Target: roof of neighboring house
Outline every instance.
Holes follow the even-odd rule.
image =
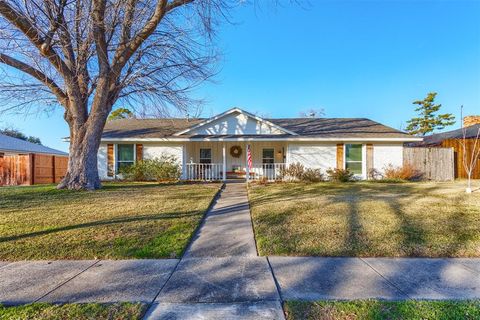
[[[41,145],[32,143],[21,139],[15,138],[2,134],[0,134],[0,152],[7,152],[24,154],[29,153],[36,153],[56,155],[68,155],[68,153]]]
[[[480,129],[480,124],[476,124],[471,126],[450,131],[441,133],[433,134],[429,136],[425,136],[423,142],[412,143],[411,145],[419,146],[426,145],[439,145],[442,141],[450,139],[463,139],[464,135],[464,129],[465,131],[465,138],[469,139],[477,136]]]
[[[371,120],[363,118],[283,118],[281,119],[265,119],[272,123],[295,133],[302,137],[328,138],[412,138],[407,133],[400,131]],[[140,139],[153,138],[168,138],[179,132],[187,129],[206,120],[204,119],[175,119],[122,119],[110,121],[106,124],[102,138],[105,139],[115,139],[136,138]],[[275,138],[293,137],[287,134],[280,135],[181,135],[181,137],[194,138]]]

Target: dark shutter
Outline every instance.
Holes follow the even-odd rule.
[[[142,161],[143,159],[143,144],[136,144],[136,161]]]

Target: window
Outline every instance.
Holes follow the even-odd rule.
[[[212,156],[211,149],[207,149],[201,148],[200,151],[200,163],[210,164],[212,161]]]
[[[265,164],[274,164],[274,150],[273,148],[269,148],[267,149],[263,149],[262,152],[262,163]]]
[[[345,147],[346,152],[345,153],[345,167],[355,174],[362,174],[362,145],[360,144],[346,144]]]
[[[134,164],[134,144],[118,144],[117,147],[117,173],[121,171],[122,168],[125,168]]]

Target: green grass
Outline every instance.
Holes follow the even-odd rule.
[[[145,183],[108,183],[100,191],[81,191],[58,190],[53,186],[11,187],[0,188],[0,260],[47,259],[95,259],[162,258],[179,257],[182,253],[202,217],[220,186],[219,184],[198,184],[184,185]]]
[[[26,319],[39,320],[61,320],[65,319],[88,320],[94,319],[101,320],[121,320],[140,319],[145,307],[144,305],[137,303],[96,304],[98,303],[80,304],[75,304],[55,305],[43,303],[35,303],[26,305],[10,307],[4,307],[0,305],[0,320]]]
[[[252,185],[249,189],[249,197],[258,249],[261,255],[338,256],[394,256],[449,257],[480,257],[480,192],[465,194],[465,182],[447,183],[381,183],[357,182],[355,183],[317,183],[313,184],[293,183],[282,183],[265,185]]]
[[[304,319],[315,320],[400,320],[406,319],[413,320],[469,320],[480,319],[480,301],[417,301],[413,300],[392,302],[373,300],[366,300],[362,301],[330,301],[308,302],[289,301],[284,304],[284,308],[287,315],[288,320]]]

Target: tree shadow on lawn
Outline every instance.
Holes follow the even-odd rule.
[[[327,203],[322,203],[322,207],[343,203],[348,205],[346,234],[345,243],[342,250],[337,250],[329,254],[335,256],[380,256],[386,254],[372,252],[372,245],[376,242],[370,242],[362,224],[362,220],[368,217],[368,212],[361,213],[359,206],[364,202],[378,202],[387,207],[398,222],[398,227],[393,230],[400,235],[400,242],[395,244],[396,248],[388,255],[397,256],[450,256],[458,256],[465,247],[467,242],[471,241],[475,236],[472,231],[465,227],[469,222],[466,215],[458,210],[452,215],[441,214],[435,223],[440,225],[444,219],[457,219],[453,221],[448,221],[448,228],[454,239],[448,245],[448,249],[432,240],[430,236],[434,235],[436,226],[426,226],[420,211],[416,217],[406,211],[405,205],[419,201],[426,195],[430,198],[446,199],[435,192],[441,189],[442,185],[422,186],[415,184],[390,184],[352,183],[343,185],[337,184],[325,184],[318,187],[311,187],[307,184],[288,188],[282,188],[270,194],[265,189],[265,194],[255,198],[252,202],[252,207],[287,201],[298,201],[303,198],[311,199],[317,196],[327,198]],[[287,223],[289,219],[295,212],[286,215],[282,212],[268,215],[271,220],[275,214],[274,225]],[[325,252],[317,252],[313,250],[315,255],[325,255]],[[434,208],[425,207],[425,212]],[[277,216],[283,217],[280,223]],[[258,221],[263,214],[256,217]],[[318,212],[321,214],[321,207]],[[379,221],[373,223],[383,223]]]
[[[125,196],[132,194],[142,196],[147,196],[151,193],[159,192],[165,192],[165,197],[169,199],[176,199],[183,200],[187,196],[190,198],[194,197],[201,198],[206,196],[197,189],[180,188],[188,185],[169,183],[171,184],[145,183],[117,183],[113,182],[104,185],[100,190],[92,191],[58,190],[55,185],[43,186],[23,186],[8,190],[0,188],[0,215],[2,210],[13,210],[15,211],[38,207],[40,205],[47,205],[51,206],[68,204],[73,201],[83,201],[88,200],[89,202],[100,201],[106,197],[122,195]],[[180,187],[171,192],[167,189],[176,186]],[[142,194],[145,190],[149,193]]]
[[[153,215],[138,215],[130,217],[121,217],[117,218],[93,221],[74,225],[68,225],[60,227],[54,228],[28,233],[11,236],[4,237],[0,237],[0,242],[16,241],[17,240],[41,236],[60,232],[73,230],[93,227],[127,223],[136,222],[147,221],[151,221],[168,220],[201,215],[203,211],[189,211],[189,212],[178,214],[180,213],[151,214]]]

